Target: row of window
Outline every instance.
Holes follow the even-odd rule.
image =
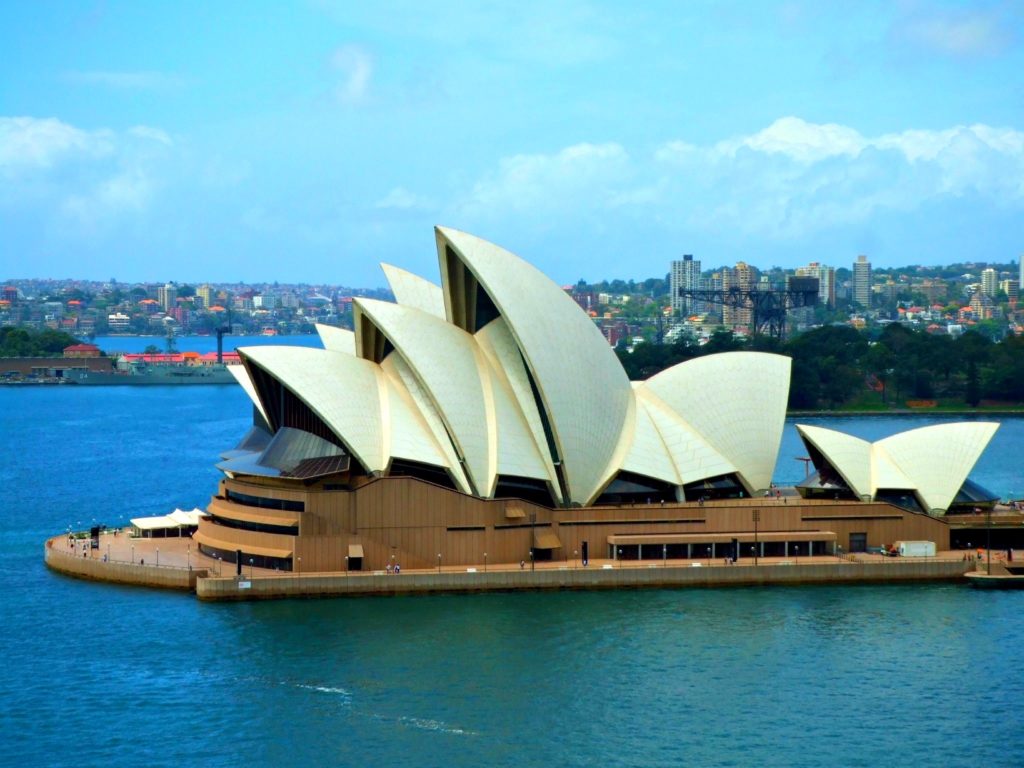
[[[283,511],[303,512],[305,507],[304,502],[284,499],[278,499],[256,496],[245,494],[232,490],[226,490],[225,495],[228,500],[242,505],[261,508]]]

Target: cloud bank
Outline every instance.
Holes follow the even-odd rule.
[[[758,132],[700,146],[676,139],[647,150],[629,150],[617,144],[577,144],[549,154],[519,155],[499,160],[496,168],[470,190],[454,209],[454,214],[492,221],[513,211],[541,221],[557,216],[614,216],[627,212],[677,231],[693,231],[795,241],[834,227],[867,222],[878,212],[912,212],[935,203],[969,197],[997,208],[1024,208],[1024,132],[982,125],[958,126],[942,130],[912,130],[869,137],[846,125],[810,123],[797,117],[784,117]]]
[[[162,181],[163,165],[174,145],[172,138],[162,130],[146,126],[138,126],[119,132],[108,129],[85,130],[52,118],[21,117],[0,117],[0,178],[5,182],[0,188],[0,204],[2,208],[53,212],[65,219],[64,224],[77,224],[90,230],[124,214],[134,214],[145,210]]]

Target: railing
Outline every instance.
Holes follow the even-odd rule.
[[[50,544],[50,549],[56,554],[70,559],[85,560],[91,560],[95,562],[126,565],[132,565],[184,571],[203,570],[209,570],[207,566],[187,565],[177,565],[165,563],[151,562],[145,563],[142,558],[134,560],[127,560],[112,558],[104,554],[98,557],[91,557],[78,552],[69,551],[58,547],[54,547]]]

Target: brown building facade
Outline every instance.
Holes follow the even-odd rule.
[[[811,501],[790,497],[555,509],[516,499],[481,499],[411,477],[375,478],[350,491],[325,480],[301,489],[288,481],[247,477],[243,479],[224,478],[208,508],[211,518],[202,521],[194,538],[205,553],[234,563],[240,551],[243,563],[286,571],[337,572],[348,570],[382,570],[393,564],[415,569],[455,565],[485,568],[487,563],[531,563],[532,559],[572,562],[588,559],[663,560],[763,556],[793,556],[841,553],[889,545],[898,540],[933,540],[940,551],[949,547],[949,527],[943,520],[880,503],[849,501]]]

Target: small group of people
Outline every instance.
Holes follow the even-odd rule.
[[[386,566],[386,570],[388,575],[398,575],[401,571],[401,567],[399,563],[393,563],[395,564],[388,563]]]

